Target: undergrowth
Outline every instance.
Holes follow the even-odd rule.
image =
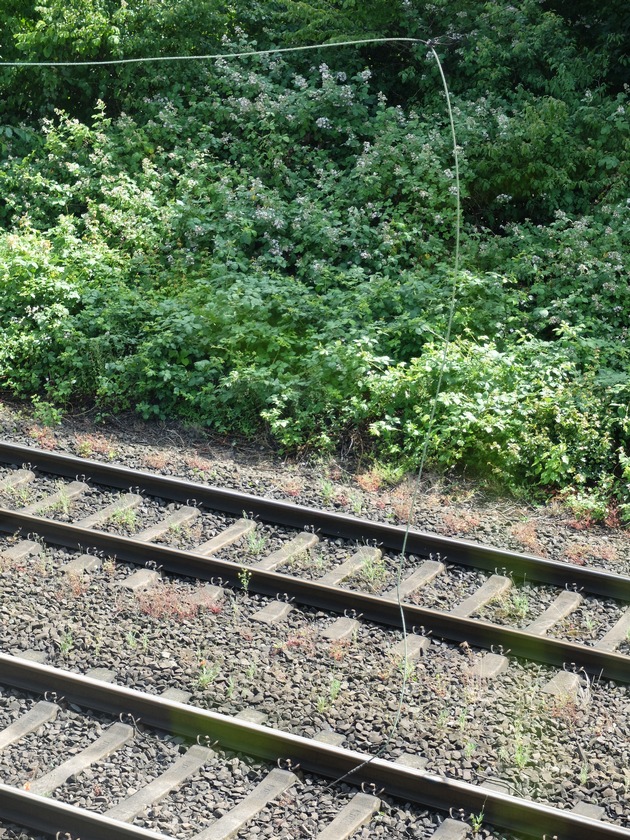
[[[405,469],[418,463],[440,364],[451,274],[455,203],[449,129],[434,70],[419,47],[403,53],[351,50],[247,59],[115,72],[42,71],[39,86],[27,70],[0,72],[0,190],[0,387],[12,395],[33,400],[39,422],[54,426],[63,411],[87,403],[103,414],[132,409],[146,418],[179,418],[223,433],[270,434],[283,449],[333,450],[350,436],[375,460]],[[429,452],[433,467],[462,469],[526,496],[561,492],[578,514],[630,522],[630,389],[628,349],[630,210],[627,199],[629,147],[628,95],[618,74],[619,50],[598,16],[588,34],[569,16],[526,3],[461,4],[407,2],[401,18],[380,2],[350,15],[313,1],[317,16],[290,2],[293,42],[365,26],[424,38],[438,27],[454,36],[445,55],[461,152],[464,224],[457,310]],[[50,0],[26,14],[1,11],[3,56],[86,58],[153,49],[152,35],[167,24],[142,2],[108,15],[86,0],[78,17],[60,0]],[[243,32],[214,4],[200,3],[169,19],[165,47],[175,52],[250,49],[270,37],[287,38],[284,16],[269,8],[265,32],[251,9],[238,7]]]

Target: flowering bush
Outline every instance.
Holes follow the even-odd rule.
[[[357,51],[275,55],[100,73],[41,75],[47,82],[25,97],[25,70],[0,74],[6,102],[23,121],[0,131],[0,382],[13,393],[67,405],[86,400],[106,410],[134,409],[146,417],[178,416],[220,430],[256,434],[264,426],[283,447],[335,447],[346,435],[361,436],[364,446],[410,465],[418,460],[439,373],[451,293],[456,193],[450,132],[434,65],[421,51],[397,53],[391,67],[375,47],[368,66]],[[540,17],[538,3],[482,3],[474,22],[464,3],[441,0],[420,9],[429,30],[444,19],[456,45],[449,59],[460,153],[464,224],[453,333],[430,451],[435,465],[470,469],[515,489],[571,487],[581,497],[618,498],[622,512],[630,510],[628,380],[628,91],[597,84],[580,32],[551,11]],[[31,17],[5,13],[12,51],[32,56],[48,44],[54,57],[116,55],[131,45],[139,55],[152,47],[141,32],[164,33],[165,49],[242,51],[256,47],[229,17],[206,3],[182,5],[183,21],[138,0],[109,15],[106,0],[83,0],[74,6],[48,0]],[[349,19],[314,0],[310,33],[329,16],[333,30]],[[76,10],[96,7],[77,41],[69,37]],[[253,5],[245,17],[251,30],[264,37],[262,7]],[[389,4],[377,3],[371,12],[385,26],[398,26]],[[410,33],[418,25],[414,0],[402,12]],[[507,85],[519,65],[522,85]],[[285,4],[298,22],[302,7]]]

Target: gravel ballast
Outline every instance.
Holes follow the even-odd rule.
[[[374,753],[388,738],[397,711],[404,667],[390,652],[402,634],[363,621],[353,638],[339,642],[323,639],[322,632],[335,617],[296,605],[282,625],[271,629],[252,618],[267,600],[252,593],[229,590],[216,608],[193,609],[191,599],[196,583],[166,575],[156,594],[136,596],[118,586],[134,569],[108,560],[93,574],[69,580],[60,568],[78,552],[48,547],[38,557],[4,566],[0,606],[0,650],[14,654],[33,648],[45,654],[50,665],[84,672],[96,666],[113,668],[119,683],[155,693],[173,686],[192,692],[192,703],[230,715],[251,707],[268,714],[268,724],[310,737],[325,728],[345,734],[347,747]],[[501,778],[513,793],[567,809],[582,800],[605,806],[607,819],[630,826],[630,707],[627,687],[583,679],[576,699],[549,696],[542,690],[554,670],[511,659],[509,670],[491,683],[468,676],[481,652],[434,639],[426,656],[406,666],[407,687],[399,725],[383,754],[393,760],[406,751],[424,755],[429,771],[475,783]],[[396,522],[404,511],[405,493],[394,489],[364,490],[360,480],[335,465],[305,466],[274,463],[269,456],[190,438],[179,440],[180,431],[145,426],[122,434],[71,423],[33,438],[33,426],[5,407],[1,416],[7,438],[22,443],[34,443],[190,479],[338,510]],[[575,530],[565,512],[524,508],[512,502],[480,503],[455,485],[421,493],[415,521],[418,527],[491,543],[495,545],[628,573],[628,536],[620,529]],[[625,605],[586,598],[581,607],[549,634],[589,642],[614,624]],[[451,566],[414,598],[419,604],[446,610],[476,589],[487,575]],[[524,600],[489,604],[479,617],[523,627],[552,601],[552,589],[525,584],[527,613],[519,616]],[[424,837],[436,828],[436,815],[410,817],[404,808],[390,804],[382,821],[355,836]],[[319,575],[351,556],[352,545],[339,541],[313,550],[314,566],[302,560],[286,571]],[[287,802],[272,809],[254,837],[302,837]],[[170,534],[167,542],[181,548],[214,536],[222,522],[206,513],[185,533]],[[391,586],[397,557],[385,555],[382,570],[368,580],[348,579],[348,586],[378,592]],[[165,831],[183,807],[182,790],[161,804],[158,814],[143,825]],[[111,501],[105,489],[92,488],[76,507],[82,516]],[[277,530],[259,523],[257,531],[265,539],[264,554],[274,550],[283,542]],[[252,562],[251,547],[234,547],[219,556],[237,562]],[[39,475],[35,499],[55,490],[55,482]],[[138,786],[139,778],[124,780],[122,758],[115,775],[128,790]],[[0,701],[0,726],[16,712]],[[151,499],[145,499],[150,518],[142,518],[142,528],[151,523]],[[1,837],[20,837],[3,826]],[[67,784],[68,802],[78,792]],[[406,558],[409,572],[418,558]]]

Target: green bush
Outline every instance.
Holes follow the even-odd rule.
[[[283,447],[333,448],[350,435],[376,456],[414,465],[419,458],[438,379],[453,279],[455,184],[451,138],[437,69],[425,47],[388,46],[196,63],[89,69],[1,70],[0,159],[0,383],[9,392],[32,399],[48,417],[81,401],[108,411],[132,408],[145,417],[180,417],[220,431],[255,435],[267,429]],[[609,32],[585,33],[579,19],[534,3],[407,2],[401,14],[388,4],[283,3],[227,8],[208,2],[179,4],[178,11],[140,0],[121,5],[100,0],[19,5],[12,0],[1,12],[3,57],[83,59],[135,54],[215,51],[241,51],[272,42],[381,32],[421,37],[450,32],[449,48],[440,46],[451,82],[462,179],[463,225],[456,311],[430,450],[435,466],[466,469],[522,493],[562,489],[578,505],[599,512],[612,497],[625,517],[630,506],[628,380],[628,97],[611,66],[619,48]]]
[[[619,468],[619,457],[614,444],[629,432],[619,413],[602,414],[601,401],[610,403],[619,391],[599,388],[593,376],[582,374],[570,350],[555,344],[529,339],[517,343],[508,351],[500,352],[493,343],[479,344],[461,339],[450,345],[432,433],[431,460],[443,467],[464,466],[478,475],[493,477],[499,485],[535,491],[535,487],[596,485]],[[416,461],[429,421],[430,408],[444,359],[441,345],[427,345],[422,356],[409,364],[403,363],[368,378],[370,397],[364,404],[367,417],[371,416],[370,431],[390,454]]]

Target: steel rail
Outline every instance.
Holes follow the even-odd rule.
[[[366,765],[366,754],[255,724],[178,702],[0,653],[0,683],[38,694],[54,691],[69,703],[114,715],[131,714],[139,723],[187,738],[205,737],[218,742],[222,747],[266,760],[290,759],[300,763],[303,770],[334,780],[349,772],[353,784],[367,783],[382,787],[389,796],[445,811],[455,806],[474,813],[484,812],[484,821],[502,828],[532,836],[557,835],[560,840],[606,840],[613,838],[630,839],[630,830],[615,824],[602,822],[453,779],[448,779],[376,757]]]
[[[219,577],[237,588],[242,588],[239,580],[243,567],[251,572],[247,589],[271,597],[288,595],[301,604],[342,614],[352,610],[364,618],[387,626],[401,627],[400,608],[395,600],[271,571],[158,545],[0,508],[0,532],[10,533],[37,534],[52,543],[85,551],[89,547],[121,560],[144,566],[151,565],[177,574],[209,580]],[[402,604],[407,628],[416,626],[446,639],[488,649],[498,646],[516,656],[562,668],[570,664],[591,674],[624,683],[630,683],[630,658],[624,655],[566,641],[538,635],[476,619],[465,618],[407,603]]]
[[[74,478],[83,474],[90,480],[121,489],[138,488],[149,494],[181,502],[195,501],[209,508],[236,515],[249,511],[264,521],[298,529],[311,528],[329,536],[362,541],[372,541],[396,552],[402,550],[405,528],[243,493],[135,470],[125,467],[0,441],[0,462],[15,464],[27,463],[43,471]],[[561,587],[573,586],[596,595],[630,601],[630,577],[599,570],[575,566],[534,556],[411,529],[407,543],[407,553],[425,555],[440,553],[451,562],[492,571],[504,569],[517,577]]]
[[[13,822],[23,827],[53,835],[63,832],[84,840],[173,840],[169,836],[156,832],[120,822],[94,812],[68,805],[50,798],[40,796],[0,783],[0,815],[4,820]]]

